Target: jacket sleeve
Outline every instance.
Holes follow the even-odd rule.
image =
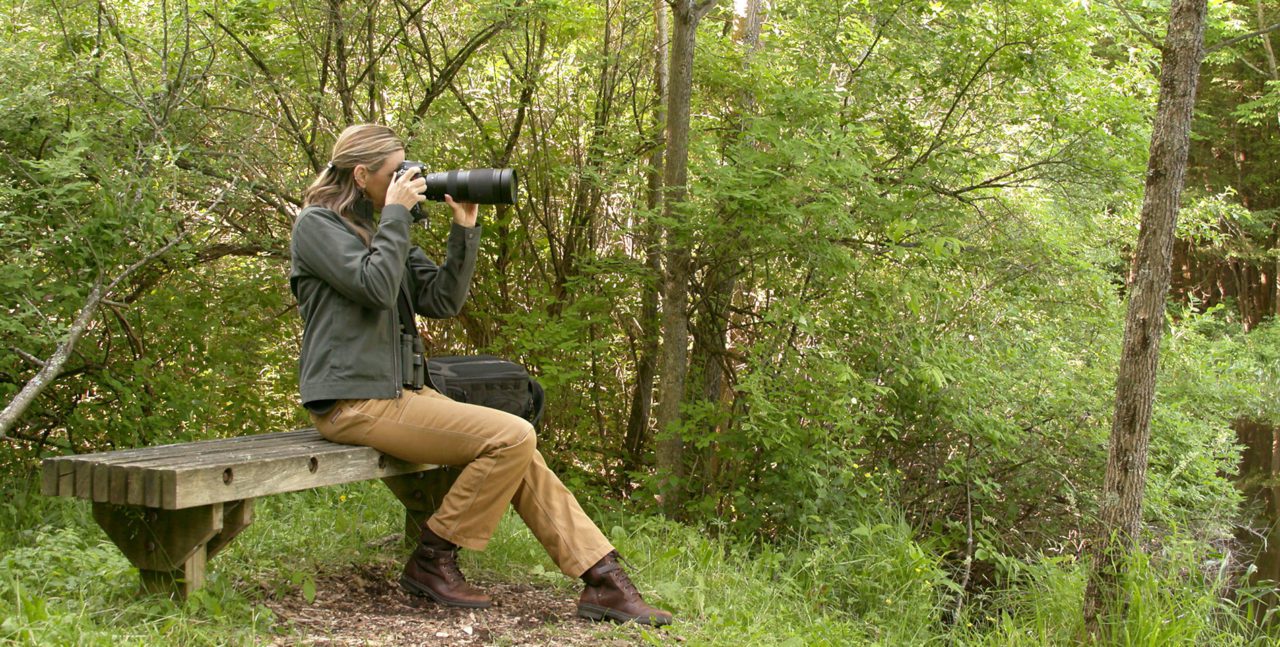
[[[475,270],[481,227],[469,228],[453,223],[449,234],[446,260],[438,267],[417,247],[411,248],[408,261],[410,289],[415,313],[434,318],[447,318],[456,315],[461,309],[468,295],[470,283]]]
[[[304,212],[295,224],[292,239],[293,255],[303,271],[319,278],[348,299],[365,307],[384,310],[394,308],[409,248],[409,228],[411,220],[408,210],[398,205],[390,205],[383,209],[379,226],[368,249],[359,237],[340,221],[324,217],[314,212]]]

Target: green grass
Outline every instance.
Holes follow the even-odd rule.
[[[1231,580],[1211,561],[1218,556],[1201,544],[1172,536],[1154,555],[1137,554],[1131,561],[1124,590],[1128,600],[1128,613],[1123,623],[1112,631],[1112,644],[1127,647],[1204,646],[1260,646],[1280,644],[1280,637],[1249,618],[1260,591],[1244,587],[1230,590]],[[963,618],[951,638],[958,644],[972,646],[1075,645],[1083,631],[1081,608],[1087,573],[1083,565],[1066,558],[1052,558],[1028,566],[1012,585],[990,593]]]
[[[1047,559],[1027,565],[1004,587],[969,601],[955,626],[945,623],[956,589],[935,555],[892,513],[872,513],[833,534],[795,537],[783,545],[718,539],[666,520],[612,510],[592,513],[629,563],[629,572],[650,601],[676,612],[678,623],[662,631],[600,627],[601,635],[649,644],[725,645],[1068,645],[1078,636],[1083,569],[1071,560]],[[260,499],[254,524],[211,562],[207,586],[183,604],[157,596],[137,596],[137,574],[93,522],[85,502],[42,497],[11,486],[0,493],[0,643],[27,645],[250,645],[290,636],[292,631],[262,604],[267,597],[293,591],[306,596],[319,574],[339,572],[353,564],[386,564],[407,552],[398,542],[387,542],[403,528],[402,507],[379,483],[362,483]],[[1209,554],[1193,542],[1167,542],[1162,553],[1136,561],[1130,586],[1131,613],[1118,634],[1123,645],[1276,645],[1225,596],[1228,582],[1203,567]],[[485,553],[463,552],[464,569],[474,575],[576,592],[580,584],[561,575],[520,521],[509,514]]]

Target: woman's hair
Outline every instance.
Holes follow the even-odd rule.
[[[304,193],[304,207],[314,205],[324,207],[333,211],[355,224],[367,242],[365,226],[356,219],[355,205],[363,196],[362,191],[355,181],[354,168],[358,165],[365,165],[372,171],[377,170],[390,154],[404,149],[404,144],[391,129],[380,125],[362,124],[347,127],[339,136],[334,145],[330,161]]]

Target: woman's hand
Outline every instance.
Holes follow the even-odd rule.
[[[446,194],[445,199],[446,204],[453,210],[453,222],[464,227],[474,227],[477,221],[478,205],[474,203],[463,203],[455,202],[450,195]]]
[[[420,168],[412,167],[398,177],[393,179],[387,189],[385,204],[399,204],[409,209],[425,200],[426,179],[420,176]]]

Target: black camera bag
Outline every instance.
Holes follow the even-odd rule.
[[[427,360],[427,375],[430,386],[440,393],[456,401],[498,409],[522,417],[537,427],[542,416],[544,401],[544,391],[540,384],[520,364],[489,355],[432,357]]]
[[[455,401],[498,409],[524,418],[537,427],[543,414],[544,392],[540,384],[519,364],[490,355],[430,357],[426,362],[426,385]],[[397,301],[402,329],[402,366],[406,385],[416,389],[421,385],[423,348],[417,329],[415,317],[403,283]]]

